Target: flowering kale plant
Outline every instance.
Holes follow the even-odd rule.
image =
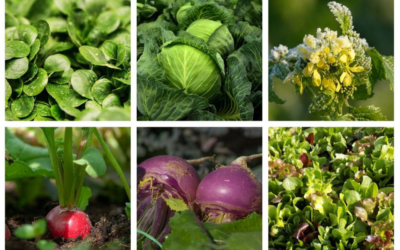
[[[363,100],[372,97],[375,83],[379,80],[388,80],[390,84],[390,89],[393,90],[394,78],[394,58],[390,56],[383,56],[375,49],[369,46],[365,39],[360,38],[359,34],[354,31],[351,12],[348,8],[335,2],[329,2],[328,6],[340,24],[342,31],[341,35],[327,28],[323,30],[317,29],[316,37],[307,34],[303,39],[303,43],[290,50],[285,46],[274,47],[271,51],[269,62],[269,101],[282,105],[285,101],[279,98],[273,90],[272,84],[274,77],[280,79],[285,83],[291,82],[295,84],[297,93],[303,94],[304,90],[309,91],[313,99],[309,107],[309,112],[317,115],[326,120],[386,120],[382,113],[380,108],[372,105],[353,107],[348,104],[348,99]]]
[[[269,191],[268,200],[269,219],[268,223],[269,231],[269,249],[323,250],[346,249],[359,250],[372,249],[389,250],[394,248],[394,132],[393,128],[269,128],[269,177],[268,181]]]

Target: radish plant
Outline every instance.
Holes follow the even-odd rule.
[[[82,211],[87,205],[88,199],[91,195],[91,189],[82,186],[86,173],[93,177],[99,177],[106,173],[106,165],[102,155],[98,149],[91,147],[92,136],[95,135],[98,139],[104,150],[106,155],[113,166],[119,174],[128,196],[130,199],[130,189],[120,167],[113,156],[96,128],[87,128],[83,130],[83,137],[76,155],[73,154],[72,147],[72,135],[73,129],[67,127],[65,130],[64,139],[62,143],[62,147],[59,147],[59,141],[55,141],[54,132],[55,128],[42,128],[46,139],[46,143],[49,153],[52,167],[54,172],[59,200],[59,205],[51,210],[46,217],[51,237],[76,238],[81,237],[82,239],[90,235],[92,225],[87,214]]]
[[[309,112],[316,115],[325,120],[387,120],[380,108],[373,105],[352,107],[349,103],[350,99],[363,100],[372,97],[374,87],[378,80],[384,80],[388,82],[391,90],[393,90],[394,80],[394,58],[390,56],[383,56],[355,31],[350,10],[345,6],[335,2],[329,2],[328,6],[340,25],[342,33],[327,28],[323,30],[318,28],[315,36],[309,34],[304,36],[303,43],[292,49],[282,45],[275,47],[271,50],[269,61],[269,101],[279,104],[285,103],[273,90],[274,79],[279,79],[286,83],[294,83],[297,93],[302,94],[307,91],[312,98],[309,107]]]
[[[79,237],[84,238],[91,234],[90,233],[92,226],[88,216],[79,207],[84,209],[87,204],[87,200],[91,195],[90,189],[83,187],[83,183],[86,172],[93,177],[98,177],[102,175],[106,172],[106,165],[104,160],[100,151],[94,148],[90,147],[93,130],[92,128],[85,129],[82,141],[76,155],[73,154],[72,143],[72,128],[65,128],[64,139],[61,146],[54,136],[55,128],[42,128],[46,139],[46,144],[49,151],[50,158],[55,177],[59,201],[59,205],[51,210],[46,217],[50,233],[52,237],[75,238]]]

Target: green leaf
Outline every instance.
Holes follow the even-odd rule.
[[[180,213],[175,213],[174,217],[171,218],[169,224],[172,230],[165,242],[163,244],[163,249],[166,250],[187,249],[187,246],[191,246],[191,249],[196,249],[211,250],[213,242],[209,234],[202,224],[202,223],[191,210],[187,210]]]
[[[174,90],[167,87],[161,83],[156,81],[151,81],[142,77],[138,76],[137,82],[138,94],[138,108],[141,114],[149,117],[153,120],[178,120],[197,110],[208,108],[208,104],[207,100],[196,95],[188,95],[183,92],[183,90]]]
[[[5,60],[9,60],[13,58],[20,58],[28,56],[30,52],[30,47],[25,43],[21,41],[13,40],[15,41],[8,41],[6,42],[5,53]]]
[[[29,115],[32,111],[34,108],[34,98],[30,96],[23,95],[11,102],[11,109],[14,114],[19,118],[25,117]]]
[[[214,114],[208,111],[200,110],[198,110],[188,115],[188,120],[197,121],[224,121],[224,119],[223,119],[217,115]]]
[[[17,79],[22,77],[28,70],[29,66],[29,62],[27,58],[25,57],[23,58],[7,60],[6,62],[5,75],[6,80],[7,79]]]
[[[83,154],[81,159],[75,160],[74,163],[79,165],[85,167],[86,171],[89,175],[93,177],[97,177],[101,176],[105,174],[107,169],[104,159],[101,153],[98,149],[90,147]]]
[[[36,247],[40,250],[54,250],[56,247],[56,243],[52,242],[53,241],[40,240],[36,243]]]
[[[37,37],[40,41],[40,46],[43,47],[48,41],[50,37],[50,27],[48,23],[46,21],[42,20],[38,20],[34,22],[33,25],[37,30],[38,34],[38,37]]]
[[[16,39],[25,43],[29,46],[31,46],[34,42],[35,41],[38,34],[37,31],[37,29],[33,26],[25,24],[18,26],[15,33],[15,39]]]
[[[6,109],[8,106],[8,102],[12,94],[12,89],[8,81],[6,79],[5,82],[5,105]]]
[[[372,105],[368,105],[370,106],[361,106],[350,108],[349,113],[354,120],[363,121],[382,121],[386,120],[386,118],[382,113],[380,108]]]
[[[228,223],[218,224],[208,223],[204,223],[207,229],[216,241],[223,241],[227,239],[231,234],[236,233],[256,232],[261,234],[262,230],[262,217],[255,212],[254,212],[247,217],[247,218],[235,221]]]
[[[32,61],[36,56],[40,49],[41,43],[40,45],[40,40],[38,39],[37,38],[31,47],[31,51],[29,55],[29,61]]]
[[[50,177],[54,176],[49,157],[48,151],[46,148],[36,147],[25,143],[18,138],[7,129],[6,130],[6,136],[5,147],[14,161],[11,165],[6,165],[6,181],[15,180],[21,178],[40,176]]]
[[[65,55],[60,54],[56,54],[50,56],[46,59],[44,64],[44,68],[48,73],[61,72],[69,71],[71,64],[69,60]]]
[[[94,65],[105,66],[114,69],[119,69],[119,67],[109,64],[107,59],[103,51],[97,48],[89,46],[83,46],[79,48],[79,50],[80,52],[85,59],[90,62]]]
[[[91,95],[97,102],[101,104],[106,97],[110,94],[112,93],[113,86],[111,81],[107,79],[103,78],[95,82],[91,89]]]
[[[286,102],[283,100],[275,93],[273,85],[274,77],[276,77],[279,79],[284,80],[287,75],[289,72],[287,66],[284,66],[279,64],[275,64],[269,67],[269,85],[268,90],[269,98],[268,96],[269,102],[273,102],[277,104],[283,104]]]
[[[47,72],[43,69],[39,69],[36,77],[31,83],[24,85],[23,90],[24,93],[29,96],[36,96],[40,94],[45,88],[48,82],[48,77]]]
[[[91,70],[77,70],[72,74],[71,79],[71,84],[74,90],[80,95],[89,99],[92,99],[91,91],[92,85],[96,82],[98,78],[96,74]]]
[[[240,250],[244,249],[249,250],[257,250],[262,249],[262,232],[260,231],[258,232],[251,232],[235,233],[231,234],[229,238],[226,243],[228,247],[228,249],[233,250]]]
[[[188,206],[187,205],[183,200],[174,198],[164,198],[164,199],[166,203],[169,207],[170,209],[175,211],[180,212],[187,210],[189,210]]]
[[[14,233],[18,238],[25,239],[32,239],[37,238],[45,234],[47,227],[47,223],[45,219],[39,219],[33,224],[35,225],[23,225],[16,229]]]
[[[225,81],[226,86],[226,90],[230,92],[235,99],[239,107],[239,111],[241,120],[245,121],[249,121],[253,120],[254,109],[251,103],[247,97],[251,94],[251,90],[252,86],[251,82],[247,79],[246,74],[246,69],[244,64],[238,58],[234,56],[230,56],[227,60],[227,65],[228,69],[226,83]]]
[[[386,79],[389,80],[390,84],[390,88],[393,92],[394,84],[394,57],[392,56],[382,56],[383,66],[385,71]]]
[[[74,117],[79,116],[80,112],[76,107],[80,106],[81,105],[87,101],[88,100],[80,96],[77,92],[72,89],[67,85],[48,84],[46,87],[47,92],[56,100],[60,108],[66,113]]]
[[[115,94],[113,93],[109,95],[103,100],[102,105],[103,108],[112,107],[122,107],[121,103],[118,96]]]
[[[77,206],[84,211],[88,205],[89,203],[89,199],[91,198],[92,194],[91,189],[88,187],[83,186],[81,192]]]
[[[302,185],[302,183],[298,178],[294,177],[288,177],[282,182],[282,186],[287,190],[290,191],[294,191],[299,189]]]

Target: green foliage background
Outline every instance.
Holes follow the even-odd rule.
[[[324,0],[269,0],[269,42],[268,51],[280,44],[293,48],[302,42],[304,35],[309,34],[315,35],[317,28],[322,28],[329,27],[330,29],[340,31],[340,27],[327,6],[328,1]],[[355,30],[359,33],[361,37],[366,39],[369,45],[376,48],[384,56],[394,55],[394,0],[342,0],[336,2],[346,5],[352,12]],[[284,84],[281,82],[274,83],[274,90],[282,99],[286,100],[286,104],[280,105],[273,103],[269,103],[269,120],[319,120],[317,116],[309,114],[308,110],[308,106],[311,99],[307,92],[302,95],[294,94],[295,88],[293,84]],[[368,105],[373,104],[380,108],[389,121],[394,119],[394,93],[390,92],[388,83],[384,82],[378,82],[374,90],[375,95],[366,101],[352,101],[350,105]]]

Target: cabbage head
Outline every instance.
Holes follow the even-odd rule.
[[[179,89],[184,89],[184,92],[188,94],[196,94],[210,100],[217,94],[221,86],[222,79],[220,66],[218,65],[218,61],[223,61],[218,54],[209,50],[203,49],[203,47],[192,44],[187,44],[183,43],[179,40],[164,44],[161,52],[157,56],[158,63],[165,69],[165,76],[172,88]]]
[[[234,47],[234,40],[226,25],[222,25],[221,21],[217,21],[205,19],[200,19],[193,22],[185,31],[190,34],[203,40],[212,48],[214,48],[217,52],[223,56],[225,56],[229,54],[233,51]]]

